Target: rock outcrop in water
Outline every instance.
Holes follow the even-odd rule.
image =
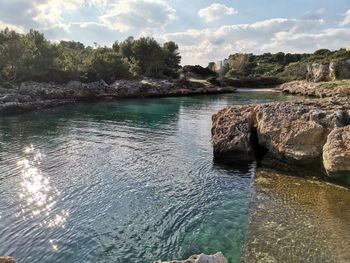
[[[232,107],[224,109],[213,116],[212,139],[215,159],[221,162],[247,162],[263,156],[261,160],[262,165],[278,168],[295,172],[302,172],[307,169],[316,173],[326,173],[332,177],[350,180],[350,147],[347,140],[350,136],[350,99],[333,99],[297,102],[290,102],[272,103],[239,107]]]
[[[0,113],[6,113],[23,112],[36,109],[59,106],[60,105],[85,100],[107,99],[118,98],[175,96],[226,93],[234,92],[237,89],[230,87],[217,87],[213,85],[204,85],[184,83],[165,80],[120,80],[110,85],[101,80],[101,81],[85,84],[78,81],[72,81],[64,85],[49,83],[45,83],[27,82],[11,89],[0,88]]]
[[[348,174],[350,170],[350,125],[340,128],[335,128],[328,136],[327,141],[323,148],[323,160],[324,166],[327,172],[331,176],[335,176],[339,177],[343,175],[343,173],[345,177],[347,172]]]
[[[208,255],[202,254],[198,255],[194,255],[189,258],[185,260],[180,260],[166,261],[156,261],[153,263],[228,263],[227,259],[224,256],[221,252],[219,252],[213,255]]]

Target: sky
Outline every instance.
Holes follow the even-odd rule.
[[[350,46],[350,0],[221,0],[214,1],[202,0],[43,0],[0,0],[0,29],[6,27],[21,32],[26,32],[31,28],[39,30],[44,33],[46,37],[52,41],[69,40],[79,41],[92,46],[96,43],[103,46],[111,46],[116,40],[121,41],[130,36],[138,37],[143,36],[150,36],[162,43],[166,41],[174,41],[179,45],[182,58],[182,64],[199,64],[205,66],[211,61],[218,61],[233,53],[242,52],[259,54],[267,52],[288,52],[292,53],[313,52],[320,48],[336,49]]]

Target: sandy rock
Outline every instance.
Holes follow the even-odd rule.
[[[346,99],[334,99],[327,99],[298,102],[290,102],[270,103],[258,105],[230,107],[222,110],[213,116],[212,139],[214,156],[217,161],[225,163],[229,162],[236,163],[251,161],[261,154],[263,158],[259,160],[267,167],[302,173],[304,168],[318,175],[323,173],[323,165],[322,156],[325,163],[325,168],[329,173],[346,171],[350,173],[350,150],[345,147],[350,147],[350,132],[341,128],[350,124],[350,101]],[[339,131],[337,137],[329,135],[333,131]]]
[[[313,162],[322,155],[322,149],[326,139],[329,129],[343,125],[343,116],[341,111],[329,112],[317,104],[291,103],[272,103],[256,107],[256,122],[259,144],[267,149],[269,154],[279,159],[284,159],[304,163]]]
[[[192,256],[186,260],[182,260],[166,261],[156,261],[153,263],[228,263],[227,259],[224,256],[221,252],[219,252],[213,255],[204,255],[206,254],[194,255]]]
[[[334,129],[328,136],[327,141],[323,149],[323,163],[328,175],[332,177],[337,177],[342,175],[347,176],[350,180],[350,124],[349,126]]]

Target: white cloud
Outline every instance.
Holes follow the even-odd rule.
[[[216,28],[212,28],[200,30],[190,30],[182,32],[170,33],[164,35],[161,39],[164,41],[172,40],[179,44],[180,49],[183,59],[182,64],[197,64],[206,65],[210,61],[215,61],[226,57],[230,54],[238,52],[242,52],[259,54],[267,52],[277,52],[281,51],[294,53],[298,52],[313,52],[318,49],[325,48],[336,49],[347,46],[350,38],[350,28],[335,28],[323,29],[324,21],[319,20],[293,19],[278,18],[260,21],[250,24],[227,25]]]
[[[105,6],[108,0],[30,0],[0,0],[0,18],[7,23],[20,26],[26,29],[34,28],[42,30],[45,30],[53,28],[61,28],[68,32],[71,25],[71,22],[64,19],[63,16],[69,14],[73,14],[83,8],[88,7],[96,7],[101,8]]]
[[[344,26],[350,24],[350,9],[344,14],[344,18],[343,21],[339,23],[340,26]]]
[[[11,30],[13,30],[19,33],[25,33],[25,29],[23,27],[11,24],[10,24],[0,21],[0,30],[7,28]]]
[[[214,3],[209,6],[199,10],[198,13],[201,18],[203,18],[208,22],[210,22],[216,20],[225,15],[232,15],[238,13],[236,12],[238,11],[231,7],[228,7],[225,5],[217,3]]]
[[[117,30],[121,32],[128,32],[133,31],[139,32],[162,29],[176,18],[176,11],[164,1],[160,0],[122,0],[110,5],[107,9],[107,13],[100,17],[101,22],[107,25],[109,28]]]

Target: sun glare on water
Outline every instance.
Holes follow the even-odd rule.
[[[70,213],[66,210],[61,210],[57,209],[56,204],[59,199],[60,193],[55,187],[51,185],[48,176],[40,170],[40,164],[44,161],[44,157],[39,150],[35,149],[33,145],[25,148],[24,151],[25,157],[17,163],[21,172],[21,190],[18,197],[22,200],[22,215],[25,220],[29,218],[39,221],[39,227],[55,228],[59,227],[64,228]],[[58,247],[51,240],[50,244],[55,252],[58,248]]]

